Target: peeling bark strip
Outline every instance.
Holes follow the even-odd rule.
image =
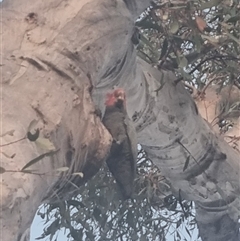
[[[39,70],[41,71],[45,70],[46,72],[46,69],[38,62],[34,59],[29,57],[21,57],[20,59],[26,60],[27,62],[31,64]]]
[[[50,69],[57,73],[59,76],[69,80],[73,80],[67,73],[62,70],[60,70],[57,66],[50,62],[42,59],[40,59],[41,61],[49,67],[50,67]]]
[[[75,62],[79,62],[80,61],[80,57],[78,53],[79,52],[72,52],[65,48],[65,49],[62,50],[61,53],[62,54],[70,59]]]

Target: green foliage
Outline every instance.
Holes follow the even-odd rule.
[[[48,224],[39,240],[48,237],[53,240],[58,230],[62,229],[66,229],[69,240],[87,240],[91,241],[110,240],[167,240],[166,237],[172,232],[174,236],[183,238],[181,231],[182,227],[186,229],[185,234],[191,236],[192,231],[195,227],[195,218],[192,212],[192,202],[181,201],[181,203],[171,194],[169,185],[158,169],[147,157],[145,152],[141,150],[138,156],[138,164],[137,162],[138,174],[136,179],[135,194],[133,200],[122,201],[117,186],[105,165],[96,176],[83,186],[79,187],[79,194],[68,201],[49,205],[46,205],[44,210],[40,210],[38,214],[45,219]]]
[[[140,31],[140,43],[138,47],[140,57],[160,69],[167,69],[174,70],[179,77],[200,91],[209,83],[219,84],[219,86],[230,85],[235,85],[240,88],[240,75],[239,70],[240,56],[240,7],[239,0],[226,1],[214,0],[193,0],[189,1],[154,1],[151,6],[145,11],[139,19],[136,24]]]

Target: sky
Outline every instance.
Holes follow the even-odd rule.
[[[31,227],[31,236],[30,241],[35,241],[37,237],[40,237],[42,233],[45,226],[45,224],[44,226],[45,220],[40,217],[39,215],[35,215],[35,217]],[[181,235],[187,239],[185,241],[201,241],[197,239],[198,233],[198,231],[194,229],[192,233],[191,231],[192,237],[191,239],[185,230],[185,228],[184,224],[182,230],[180,227],[178,230]],[[61,230],[58,234],[56,241],[67,241],[67,238],[65,234],[64,235],[64,230]],[[170,231],[166,237],[167,241],[174,241],[174,236],[170,234],[175,232],[174,228],[173,228],[169,230]],[[40,239],[43,241],[48,241],[50,240],[49,237],[44,238],[46,239]],[[182,241],[184,241],[185,240],[183,238]],[[48,223],[47,227],[49,225]],[[54,239],[53,239],[54,241],[56,240]]]

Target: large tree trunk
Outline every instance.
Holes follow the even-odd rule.
[[[3,40],[2,91],[1,98],[3,102],[1,140],[1,167],[8,171],[2,174],[1,223],[3,223],[2,231],[5,240],[19,240],[32,221],[34,213],[43,199],[67,198],[76,188],[73,184],[80,185],[94,175],[104,161],[110,147],[111,139],[95,112],[95,104],[103,111],[104,94],[116,84],[126,89],[128,100],[128,111],[135,120],[139,141],[157,166],[170,181],[175,194],[196,202],[198,210],[199,229],[205,228],[206,239],[202,234],[203,240],[226,240],[225,233],[229,235],[227,240],[237,240],[237,220],[239,212],[239,165],[237,153],[210,129],[208,124],[201,118],[191,97],[181,84],[174,85],[175,76],[168,72],[160,72],[141,61],[136,59],[136,53],[131,41],[134,20],[151,1],[91,0],[72,1],[64,2],[59,0],[30,2],[26,1],[7,0],[2,3],[3,12],[2,23]],[[27,138],[12,144],[8,144],[26,136],[30,122],[35,119],[39,120],[37,126],[40,130],[41,141],[30,142]],[[18,172],[29,161],[54,149],[59,151],[30,167],[36,174],[29,174]],[[55,169],[68,166],[68,170],[60,175]],[[83,172],[83,177],[70,175],[77,172]],[[186,160],[190,160],[188,167],[183,171]],[[48,137],[55,148],[45,141]],[[214,228],[208,224],[213,223]]]

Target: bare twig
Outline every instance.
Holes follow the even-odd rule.
[[[21,141],[27,138],[26,136],[22,138],[15,141],[4,144],[0,145],[0,147],[2,147],[10,145]]]
[[[198,90],[193,86],[185,82],[184,81],[184,85],[188,88],[192,90],[192,94],[193,98],[197,96],[198,94]]]
[[[218,59],[223,60],[221,59],[236,60],[240,60],[240,59],[233,56],[220,55],[216,55],[214,56],[208,57],[204,59],[191,70],[188,74],[190,75],[194,73],[200,66],[206,62],[211,60]],[[182,76],[180,77],[175,80],[174,79],[174,84],[177,85],[183,78]]]

